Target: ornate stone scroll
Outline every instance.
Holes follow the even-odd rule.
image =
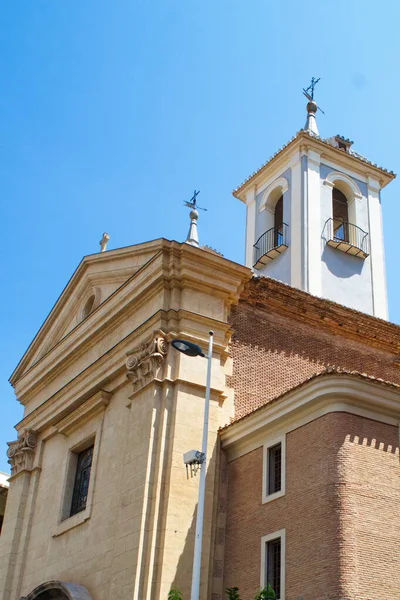
[[[9,442],[7,443],[9,447],[7,451],[8,462],[11,466],[11,475],[15,475],[24,470],[32,470],[34,454],[37,443],[37,437],[35,432],[31,429],[27,429],[19,434],[17,441]]]
[[[137,347],[127,353],[126,367],[128,371],[127,376],[132,383],[134,392],[138,391],[159,375],[166,355],[168,351],[168,344],[165,338],[165,334],[160,330],[156,330],[151,338],[141,344]]]

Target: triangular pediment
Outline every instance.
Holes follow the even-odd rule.
[[[143,267],[150,260],[160,251],[162,240],[155,241],[87,256],[83,259],[64,289],[39,331],[21,360],[11,377],[11,381],[18,379],[61,341],[78,327],[100,306]]]

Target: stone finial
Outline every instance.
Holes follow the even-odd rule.
[[[6,443],[9,447],[7,451],[8,462],[11,466],[11,475],[15,475],[24,470],[32,470],[34,454],[37,443],[37,437],[35,432],[31,429],[27,429],[19,434],[17,440],[12,442]]]
[[[101,252],[105,252],[107,248],[108,241],[110,240],[110,237],[108,233],[104,232],[102,238],[99,243],[101,248]]]
[[[187,243],[194,246],[199,247],[199,240],[197,226],[197,222],[199,215],[198,211],[195,209],[191,210],[189,217],[190,215],[191,222],[187,238],[185,243]]]
[[[307,116],[306,123],[304,129],[319,136],[319,133],[316,118],[316,114],[318,107],[315,101],[312,100],[307,103]]]

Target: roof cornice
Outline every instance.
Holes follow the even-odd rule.
[[[83,357],[85,364],[100,352],[107,353],[107,347],[116,342],[119,335],[123,335],[127,322],[133,323],[140,311],[144,320],[152,318],[151,306],[163,307],[165,311],[183,308],[176,299],[176,294],[170,294],[170,290],[194,289],[220,299],[224,303],[226,316],[231,304],[237,303],[245,284],[251,278],[251,272],[248,268],[228,260],[214,253],[177,242],[168,242],[164,240],[161,248],[150,260],[112,294],[92,313],[65,336],[60,341],[28,368],[23,367],[29,363],[29,351],[12,376],[11,381],[21,402],[26,405],[45,385],[51,394],[49,383],[59,378],[59,373]],[[206,311],[198,316],[212,320],[213,316]]]
[[[298,322],[302,322],[323,331],[357,341],[365,345],[372,346],[391,353],[400,355],[400,326],[390,322],[345,306],[324,298],[318,297],[268,277],[253,277],[251,281],[247,284],[240,300],[289,317],[295,317]]]
[[[333,373],[327,372],[313,377],[286,393],[267,403],[246,416],[220,430],[222,448],[228,451],[230,458],[236,458],[262,445],[267,431],[269,436],[277,429],[288,432],[330,412],[348,412],[397,426],[400,418],[400,387],[357,373]]]
[[[301,129],[290,141],[283,146],[258,169],[232,192],[233,196],[244,202],[246,201],[246,193],[264,179],[267,170],[277,168],[280,163],[287,160],[288,154],[292,153],[299,149],[309,146],[319,151],[322,157],[329,158],[345,168],[349,168],[354,170],[356,166],[362,175],[368,174],[374,176],[380,183],[382,189],[396,177],[396,174],[383,168],[354,152],[347,152],[334,146],[330,143],[322,138]]]

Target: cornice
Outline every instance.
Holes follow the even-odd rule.
[[[376,380],[370,380],[350,374],[325,374],[314,378],[266,404],[250,414],[220,430],[222,448],[227,450],[231,460],[262,445],[266,432],[270,435],[277,430],[287,433],[313,420],[331,412],[347,412],[393,425],[398,427],[400,419],[400,389]]]
[[[344,167],[353,171],[358,171],[365,176],[372,173],[380,183],[382,188],[395,178],[395,174],[379,167],[353,153],[347,153],[340,149],[333,146],[321,138],[313,136],[301,129],[289,142],[280,149],[257,170],[232,192],[234,197],[246,203],[246,194],[248,190],[257,185],[265,178],[266,172],[272,169],[277,169],[280,164],[287,161],[288,154],[308,148],[316,149],[321,156],[321,163],[326,158],[333,160],[336,165]]]
[[[109,404],[112,395],[113,394],[102,389],[80,405],[75,407],[69,414],[55,423],[55,427],[58,433],[68,436],[78,427],[82,426],[86,421],[103,412]]]
[[[30,428],[40,432],[47,427],[57,423],[101,390],[105,393],[113,393],[123,385],[129,385],[126,367],[126,355],[139,344],[146,341],[151,333],[160,329],[170,332],[165,336],[168,341],[173,337],[181,336],[187,332],[192,332],[194,341],[207,347],[207,333],[211,327],[214,331],[214,350],[222,355],[226,352],[226,339],[229,325],[210,319],[206,323],[193,312],[193,324],[190,319],[191,312],[185,311],[163,311],[159,310],[112,348],[103,354],[98,360],[91,364],[54,394],[48,397],[36,408],[30,412],[15,426],[18,431]],[[42,381],[44,388],[47,381]],[[199,327],[196,330],[196,321]],[[35,386],[34,392],[38,393]]]
[[[326,299],[315,296],[268,277],[253,277],[246,287],[241,297],[241,301],[252,304],[276,313],[296,319],[296,321],[318,327],[318,329],[329,333],[355,340],[365,345],[369,345],[394,354],[400,354],[400,326]]]
[[[60,364],[63,369],[83,355],[91,348],[95,347],[120,325],[141,308],[146,306],[152,298],[173,288],[186,289],[194,289],[222,298],[227,307],[237,302],[245,283],[251,278],[251,270],[212,253],[174,242],[165,242],[165,247],[149,261],[126,282],[105,300],[93,313],[68,334],[24,373],[22,369],[22,362],[10,381],[16,388],[17,395],[22,403],[26,403],[28,390],[34,387],[36,393],[51,380],[59,376]],[[162,301],[169,309],[174,300],[166,298]]]
[[[53,326],[59,318],[61,313],[70,299],[72,298],[71,317],[73,316],[73,312],[79,302],[79,298],[73,299],[76,290],[87,274],[87,271],[90,265],[98,263],[111,262],[117,258],[124,257],[128,255],[133,256],[154,251],[155,254],[160,251],[162,244],[167,240],[160,239],[116,250],[111,250],[106,252],[85,256],[81,261],[71,277],[67,282],[59,297],[43,323],[10,377],[10,382],[13,386],[15,382],[38,351],[41,342],[46,338]],[[99,284],[99,280],[97,274],[93,274],[94,278],[93,285]],[[147,262],[151,261],[152,256],[144,265],[137,269],[140,270],[146,266]],[[103,280],[109,281],[104,275]],[[112,278],[116,277],[113,273]],[[88,279],[91,280],[91,274]]]

